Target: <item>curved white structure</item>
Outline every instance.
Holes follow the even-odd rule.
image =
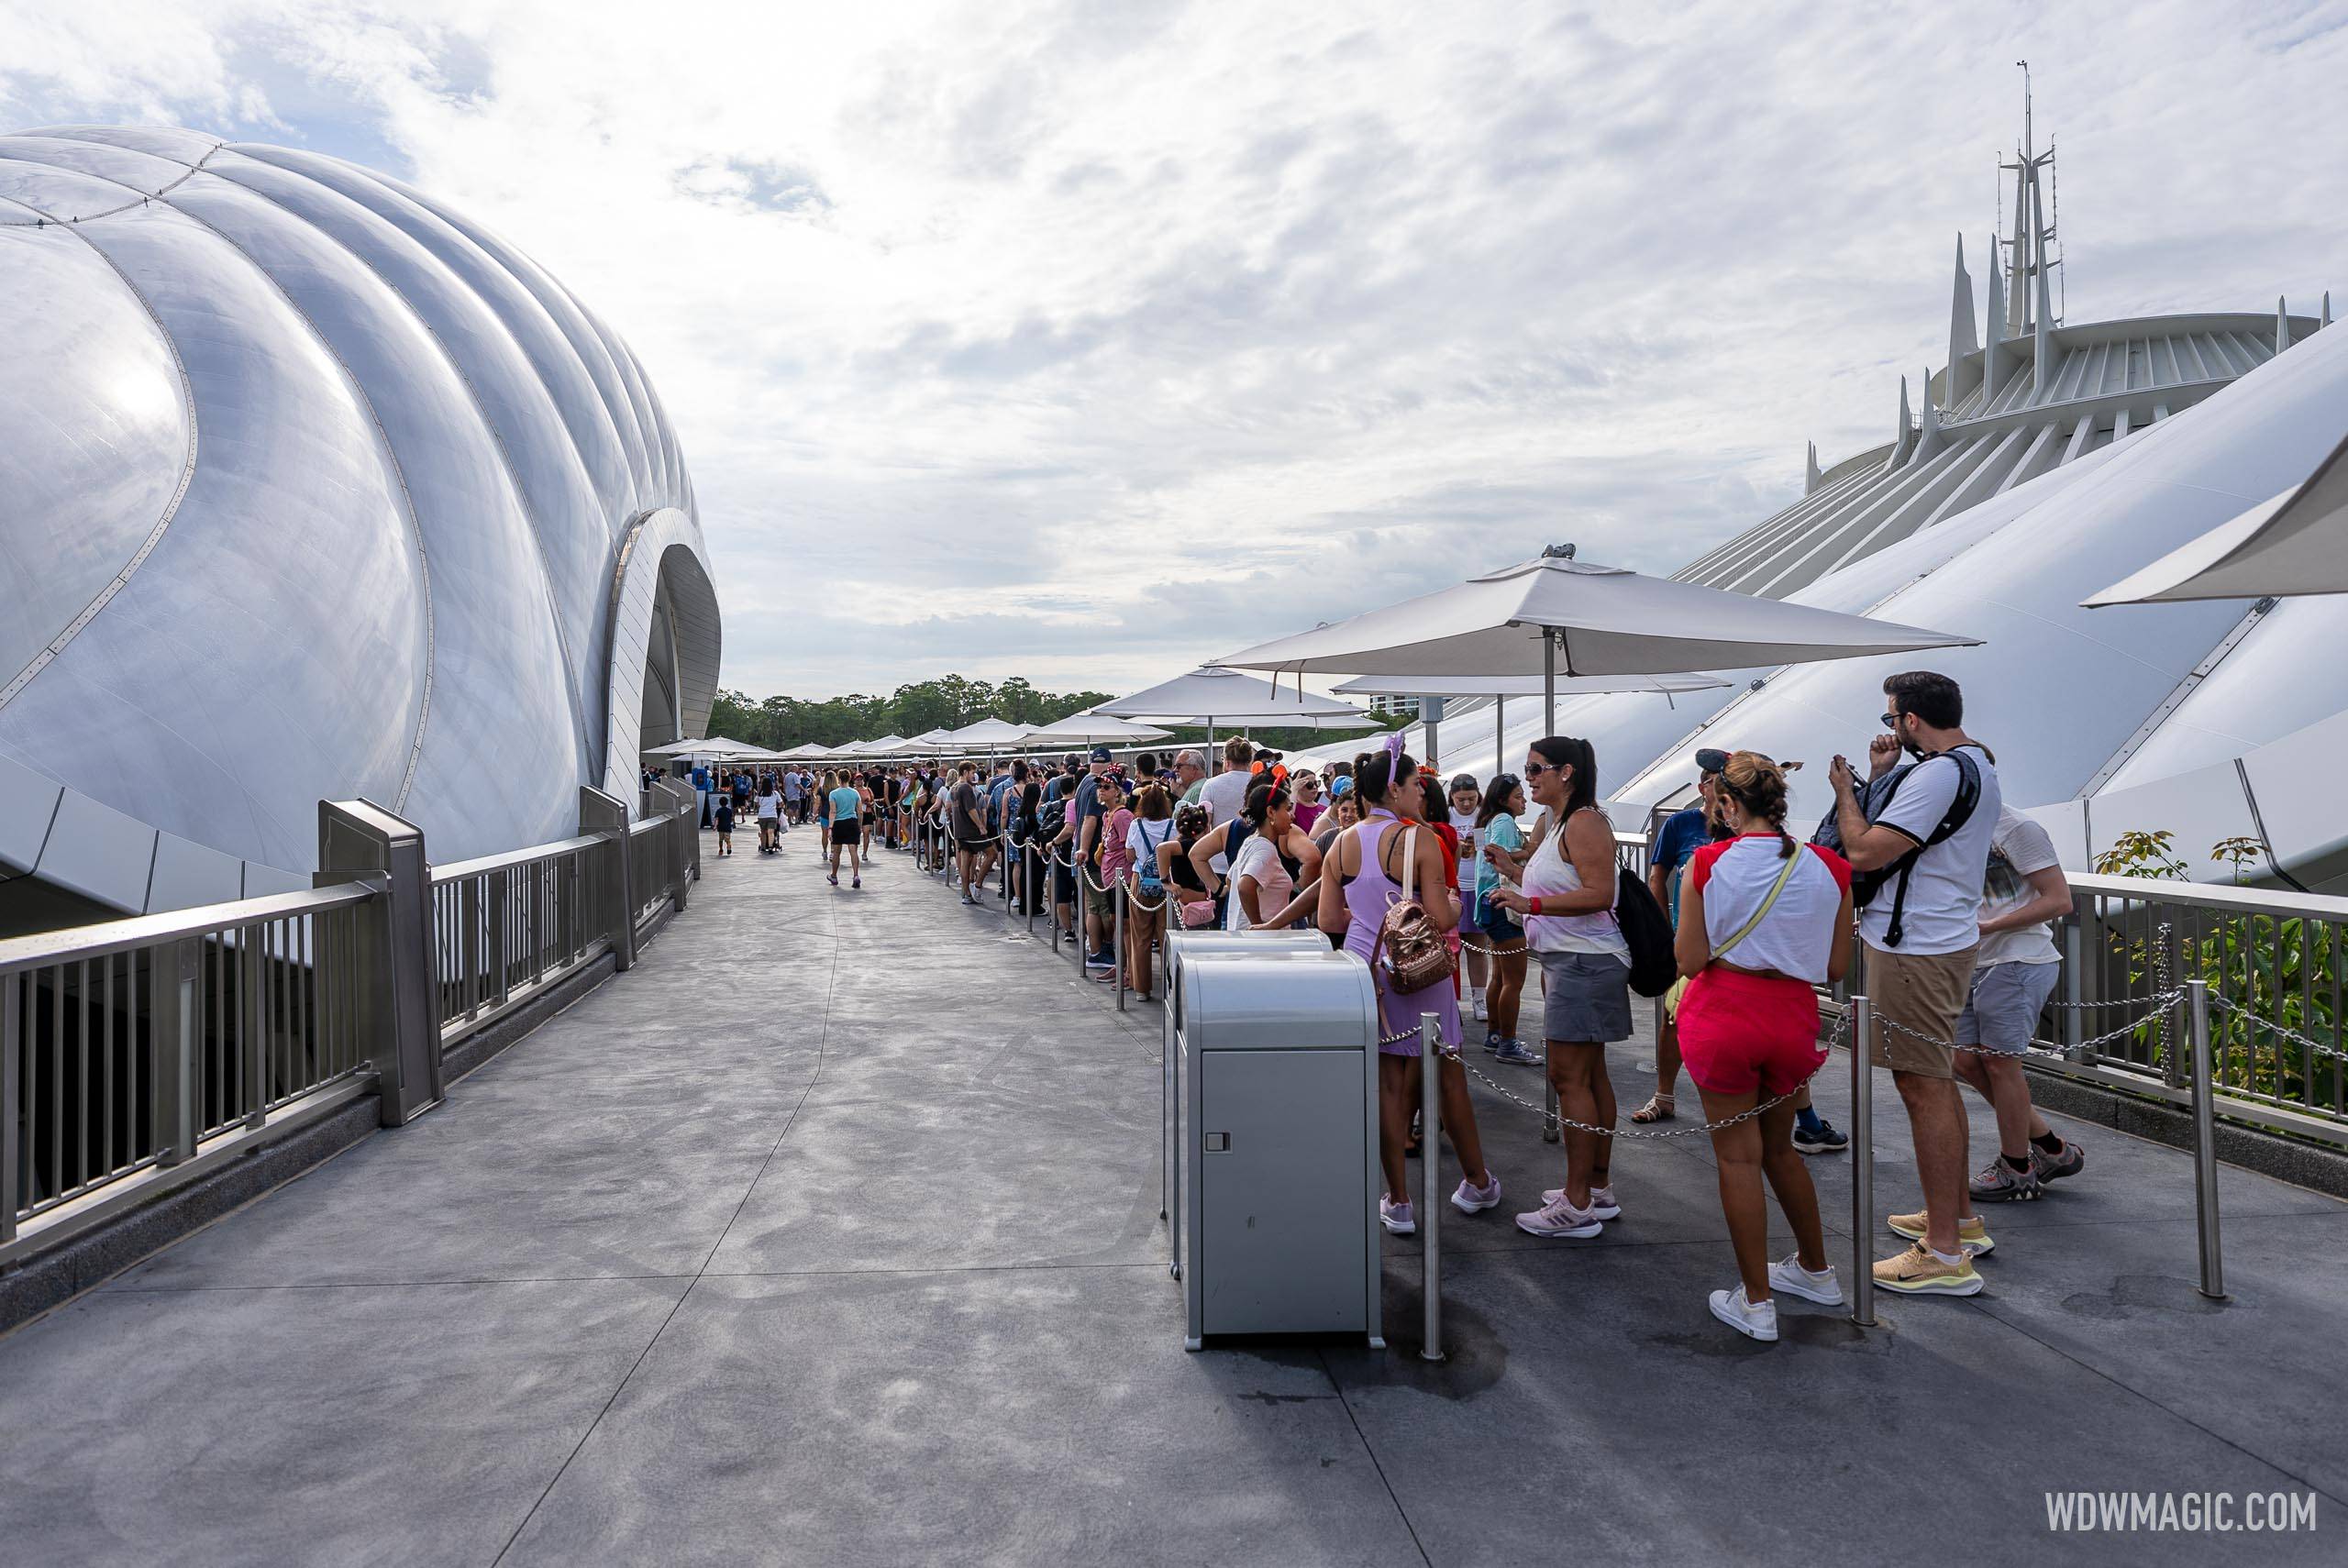
[[[2200,315],[2072,326],[2052,320],[2038,194],[2049,159],[2023,148],[2016,160],[2019,244],[1999,247],[1983,336],[1959,247],[1946,366],[1920,379],[1923,405],[1912,419],[1904,381],[1893,441],[1819,472],[1813,453],[1804,498],[1689,564],[1681,579],[1979,636],[1982,647],[1733,674],[1734,690],[1677,697],[1596,696],[1559,702],[1557,729],[1592,739],[1622,827],[1690,795],[1699,745],[1746,746],[1810,765],[1795,777],[1796,815],[1812,821],[1829,803],[1824,764],[1835,752],[1861,756],[1881,711],[1881,679],[1899,668],[1938,668],[1964,684],[1969,730],[1997,751],[2008,799],[2050,823],[2076,867],[2130,829],[2173,831],[2179,856],[2212,879],[2232,873],[2204,852],[2225,836],[2263,836],[2277,867],[2316,885],[2348,878],[2348,826],[2319,804],[2348,755],[2348,624],[2327,601],[2225,601],[2087,610],[2081,599],[2307,477],[2348,431],[2348,340],[2322,315]],[[1487,772],[1495,761],[1492,719],[1454,706],[1443,727],[1445,768]],[[1512,767],[1542,725],[1538,701],[1512,701],[1500,763]]]
[[[623,344],[546,272],[499,239],[398,182],[327,157],[168,129],[59,127],[0,138],[0,873],[24,873],[114,910],[157,910],[305,882],[315,859],[316,801],[362,795],[417,823],[443,860],[548,841],[575,832],[580,783],[633,797],[637,750],[703,728],[715,684],[720,629],[689,477],[650,382]]]

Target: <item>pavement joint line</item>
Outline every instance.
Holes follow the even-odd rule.
[[[821,1076],[832,1006],[836,995],[841,944],[839,923],[836,916],[830,922],[832,941],[831,963],[823,1019],[819,1031],[815,1070],[777,1135],[764,1163],[745,1187],[737,1208],[694,1275],[572,1448],[493,1558],[491,1568],[503,1562],[594,1433],[701,1281],[780,1149]]]
[[[1342,1384],[1330,1364],[1325,1351],[1316,1347],[1315,1356],[1372,1465],[1423,1562],[1432,1568],[1432,1559],[1386,1473],[1374,1447],[1361,1428]]]
[[[2341,1506],[2348,1506],[2347,1500],[2202,1423],[2163,1400],[2044,1339],[2026,1325],[1988,1310],[1995,1299],[1986,1302],[1978,1296],[1951,1298],[2005,1329],[2018,1334],[2125,1394],[2138,1399],[2262,1466]]]

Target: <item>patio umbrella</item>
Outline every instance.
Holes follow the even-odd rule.
[[[1442,699],[1491,697],[1495,709],[1496,754],[1504,747],[1506,698],[1541,694],[1548,688],[1571,695],[1653,691],[1663,695],[1727,688],[1731,683],[1710,674],[1674,674],[1670,675],[1571,676],[1546,682],[1540,675],[1463,676],[1360,676],[1336,684],[1332,690],[1343,695],[1394,695],[1437,699],[1434,712],[1421,712],[1429,731],[1428,750],[1434,753],[1435,727],[1441,721]]]
[[[2249,509],[2082,602],[2090,609],[2120,604],[2348,592],[2348,439],[2344,439],[2305,481]]]
[[[1979,640],[1578,561],[1567,545],[1550,547],[1541,557],[1441,591],[1226,656],[1216,666],[1369,675],[1488,677],[1495,672],[1541,672],[1553,723],[1556,677],[1667,674],[1796,663],[1977,644]]]
[[[755,752],[760,749],[748,744],[722,736],[693,740],[681,740],[658,747],[647,749],[642,755],[659,756],[729,756],[738,754]]]
[[[1094,713],[1207,729],[1210,746],[1218,723],[1273,727],[1344,730],[1378,728],[1379,723],[1359,708],[1300,690],[1283,694],[1275,684],[1231,668],[1202,668],[1147,690],[1096,706]]]
[[[954,746],[972,752],[991,752],[1003,749],[1021,742],[1026,734],[1025,728],[991,716],[949,733],[945,739]]]
[[[1167,738],[1169,731],[1091,711],[1071,714],[1047,724],[1024,728],[1021,734],[1021,744],[1047,750],[1064,745],[1141,745]]]

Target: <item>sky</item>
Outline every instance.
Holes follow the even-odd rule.
[[[0,126],[161,122],[344,156],[410,180],[526,249],[626,338],[659,389],[692,473],[725,617],[724,684],[758,695],[876,692],[948,673],[1060,689],[1133,690],[1240,646],[1440,587],[1571,540],[1583,558],[1666,573],[1798,496],[1808,439],[1827,465],[1891,436],[1900,382],[1945,361],[1955,245],[1985,287],[2000,158],[2021,136],[2021,58],[2032,61],[2040,140],[2054,138],[2067,320],[2188,310],[2313,311],[2323,289],[2348,292],[2348,2],[2305,5],[1645,5],[1096,0],[835,6],[515,1],[0,0]]]

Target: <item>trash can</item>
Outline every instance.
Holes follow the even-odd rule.
[[[1168,932],[1165,942],[1167,978],[1166,1000],[1161,1009],[1161,1219],[1169,1221],[1170,1274],[1180,1279],[1180,1194],[1175,1176],[1182,1097],[1179,1075],[1180,1054],[1176,1044],[1183,1004],[1182,966],[1191,956],[1226,952],[1255,955],[1326,955],[1331,950],[1326,936],[1313,929],[1232,933],[1217,929]]]
[[[1208,1334],[1359,1332],[1381,1349],[1380,1251],[1377,1237],[1378,1009],[1368,966],[1324,945],[1319,954],[1192,952],[1182,965],[1181,1023],[1175,1035],[1183,1085],[1179,1181],[1189,1198],[1187,1227],[1176,1220],[1187,1311],[1186,1347],[1196,1351]]]

